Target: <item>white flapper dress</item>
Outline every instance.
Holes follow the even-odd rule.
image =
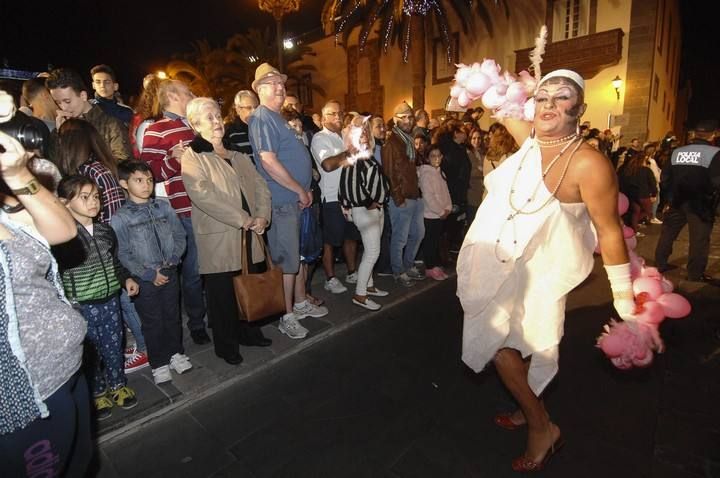
[[[558,371],[558,346],[562,336],[566,295],[589,275],[592,269],[596,238],[584,203],[562,203],[551,195],[543,181],[540,148],[530,137],[517,152],[485,178],[485,186],[489,193],[481,205],[464,241],[458,260],[458,279],[457,294],[464,310],[462,360],[476,372],[482,370],[500,348],[517,349],[524,357],[531,356],[528,376],[529,386],[538,396]],[[555,167],[564,167],[568,153],[562,156]]]

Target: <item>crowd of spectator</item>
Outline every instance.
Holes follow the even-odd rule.
[[[445,280],[484,195],[483,179],[519,148],[503,124],[493,123],[487,132],[481,126],[482,108],[435,119],[403,102],[395,107],[389,119],[370,112],[345,112],[340,101],[329,100],[317,114],[307,115],[297,96],[285,90],[286,76],[267,63],[258,67],[251,89],[239,90],[225,117],[214,98],[197,98],[183,81],[147,76],[135,107],[124,105],[113,69],[101,64],[90,70],[91,91],[80,73],[63,67],[23,83],[15,120],[31,123],[44,140],[32,152],[47,163],[44,168],[35,159],[29,166],[60,199],[74,219],[77,234],[70,242],[52,244],[65,296],[85,320],[88,377],[98,420],[110,417],[113,407],[132,408],[139,402],[125,375],[150,365],[156,385],[193,368],[182,346],[181,309],[186,313],[188,333],[196,344],[213,343],[216,356],[232,365],[241,364],[240,345],[265,347],[272,344],[258,326],[243,320],[236,304],[232,278],[241,272],[241,252],[247,249],[253,272],[263,269],[262,241],[266,241],[274,264],[282,270],[285,307],[277,328],[292,339],[305,339],[310,332],[299,321],[332,313],[310,286],[317,262],[323,266],[325,292],[344,295],[352,284],[351,304],[376,312],[388,293],[375,285],[373,274],[390,276],[407,289],[424,279]],[[660,177],[677,142],[671,132],[659,142],[642,145],[634,138],[628,148],[619,148],[619,137],[583,124],[580,131],[588,142],[612,160],[618,170],[620,189],[632,202],[626,221],[642,238],[642,222],[662,224],[663,198]],[[316,258],[300,252],[303,213],[318,225],[322,246]],[[335,265],[342,260],[348,274],[338,278]],[[9,222],[16,219],[11,205],[3,210]]]

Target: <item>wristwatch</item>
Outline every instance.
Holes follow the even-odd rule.
[[[23,188],[17,189],[12,189],[12,193],[17,196],[20,195],[33,195],[37,193],[40,188],[40,184],[36,178],[32,178]]]

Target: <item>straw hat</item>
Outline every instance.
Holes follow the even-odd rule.
[[[287,75],[281,73],[274,67],[268,63],[262,63],[256,70],[255,75],[255,79],[252,83],[252,89],[257,93],[258,86],[272,78],[281,78],[283,83],[287,80]]]

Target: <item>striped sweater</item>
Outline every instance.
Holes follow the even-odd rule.
[[[95,303],[104,302],[117,293],[130,275],[126,268],[121,265],[117,257],[117,239],[113,229],[108,224],[94,223],[92,236],[83,225],[77,223],[77,236],[69,242],[57,246],[53,246],[52,251],[58,261],[64,288],[69,301],[77,303]]]
[[[386,179],[379,164],[372,157],[364,160],[359,160],[352,166],[342,168],[339,185],[338,195],[338,199],[343,207],[347,208],[358,207],[368,207],[375,203],[383,205],[387,202],[389,189],[387,177]]]
[[[188,144],[195,138],[195,134],[184,118],[166,113],[166,117],[148,126],[144,134],[140,158],[149,164],[153,172],[156,181],[164,181],[169,200],[175,211],[180,216],[191,216],[191,202],[186,192],[182,178],[181,163],[175,158],[171,156],[171,149],[182,142]]]

